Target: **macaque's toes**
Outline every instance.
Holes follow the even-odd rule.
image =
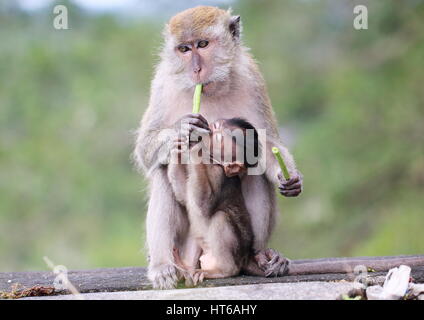
[[[196,285],[197,285],[203,282],[205,275],[205,273],[201,271],[200,271],[196,272],[195,286]]]
[[[260,250],[254,257],[254,258],[258,266],[262,271],[266,271],[268,264],[268,260],[267,255],[266,255],[264,250]]]
[[[195,286],[192,278],[191,275],[187,275],[189,274],[185,275],[185,286],[188,287],[193,287]]]
[[[148,273],[148,277],[152,284],[154,289],[171,289],[175,288],[178,281],[178,272],[175,266],[168,264],[164,264],[156,267],[149,267]]]
[[[281,255],[279,252],[273,249],[267,249],[266,251],[267,255],[270,260],[268,261],[267,268],[265,272],[265,276],[267,277],[274,276],[281,276],[286,274],[288,270],[288,266],[290,262],[290,260]]]

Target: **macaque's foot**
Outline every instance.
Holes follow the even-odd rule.
[[[285,180],[281,172],[278,174],[278,178],[280,182],[279,189],[280,194],[281,194],[287,197],[295,197],[299,195],[302,191],[302,176],[299,171],[298,173],[292,175],[289,180]]]
[[[164,264],[154,267],[149,266],[148,273],[148,278],[152,283],[154,289],[174,289],[176,286],[179,279],[178,275],[178,271],[174,265],[170,264]]]
[[[265,277],[276,276],[281,276],[285,275],[288,270],[288,265],[289,267],[290,260],[281,255],[278,251],[273,249],[269,248],[260,251],[255,255],[255,259],[258,264],[259,268],[261,268],[265,273]]]
[[[202,283],[205,278],[205,273],[201,270],[189,270],[191,271],[184,272],[183,275],[185,279],[185,285],[188,287],[192,287],[196,286],[201,283]]]
[[[203,272],[199,272],[202,270],[197,270],[193,268],[191,268],[185,265],[180,256],[179,251],[176,247],[173,250],[174,261],[179,273],[180,278],[186,279],[185,280],[185,285],[188,287],[193,287],[197,285],[199,283],[203,281],[204,277]]]
[[[191,285],[192,287],[196,286],[200,283],[202,283],[205,278],[205,273],[201,270],[195,270],[190,273],[190,276],[189,281],[186,277],[186,285]]]

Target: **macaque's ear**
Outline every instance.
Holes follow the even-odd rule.
[[[246,171],[246,167],[241,163],[236,163],[231,163],[223,165],[225,174],[227,177],[231,177],[236,176],[245,172]]]
[[[240,16],[232,16],[230,20],[229,29],[230,32],[234,39],[238,40],[240,37],[241,28],[240,21]]]

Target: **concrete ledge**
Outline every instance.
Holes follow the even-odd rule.
[[[88,300],[333,300],[337,299],[343,294],[347,294],[353,287],[353,283],[349,282],[303,282],[299,283],[276,283],[222,287],[208,288],[177,289],[173,290],[155,290],[133,291],[94,293],[88,293],[82,294],[83,299]],[[22,298],[30,300],[73,300],[76,298],[72,295],[61,295],[57,296]]]

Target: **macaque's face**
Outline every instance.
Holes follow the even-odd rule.
[[[186,67],[186,71],[194,83],[202,83],[207,84],[212,71],[212,58],[214,51],[216,41],[209,39],[196,39],[195,40],[191,40],[179,44],[176,49],[178,54],[184,62]]]
[[[212,95],[220,92],[224,93],[229,87],[229,79],[231,71],[231,63],[232,59],[229,54],[232,50],[224,47],[218,39],[206,37],[203,38],[183,40],[177,44],[174,50],[179,59],[176,63],[179,67],[177,72],[179,75],[179,84],[183,84],[186,88],[192,88],[199,83],[203,84],[202,94],[207,95]]]
[[[210,125],[211,133],[210,132],[209,149],[213,163],[219,164],[222,166],[227,177],[231,177],[239,175],[247,171],[247,167],[244,163],[244,158],[240,156],[241,148],[234,140],[234,130],[238,130],[239,135],[243,133],[242,129],[226,125],[225,120],[218,120]]]
[[[169,72],[173,75],[175,85],[184,90],[189,90],[199,83],[204,84],[202,93],[208,96],[227,93],[230,89],[231,72],[237,63],[240,52],[239,38],[240,34],[240,16],[231,16],[230,12],[214,7],[200,6],[195,8],[185,10],[171,18],[165,29],[165,44],[162,56]]]

